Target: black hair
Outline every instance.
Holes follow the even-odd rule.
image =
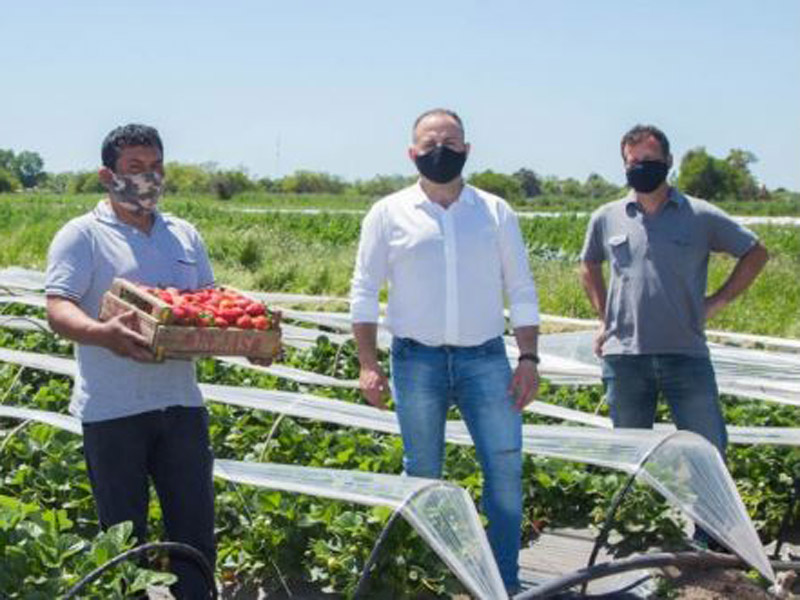
[[[153,127],[139,124],[128,124],[114,129],[103,140],[101,152],[102,162],[104,166],[112,170],[116,170],[116,164],[122,149],[131,146],[144,146],[157,148],[163,156],[163,146],[162,141],[157,130]]]
[[[667,159],[670,155],[670,144],[665,134],[658,128],[652,125],[644,125],[638,124],[625,133],[621,140],[620,149],[623,159],[625,159],[624,150],[626,146],[639,144],[649,137],[654,137],[658,142],[661,148],[664,158]]]

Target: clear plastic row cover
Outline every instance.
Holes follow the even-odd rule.
[[[709,349],[719,388],[722,393],[748,398],[800,405],[800,354],[786,352],[756,350],[710,343]],[[575,383],[591,384],[600,382],[600,362],[592,351],[593,331],[581,331],[541,336],[540,349],[544,364],[551,360],[554,370],[561,371]]]
[[[800,356],[793,353],[753,350],[716,344],[708,344],[721,392],[742,397],[800,405]],[[600,365],[592,350],[593,331],[574,332],[541,336],[539,344],[542,357],[541,373],[555,383],[567,385],[588,385],[600,382]],[[13,268],[0,270],[0,287],[26,291],[20,294],[0,295],[0,303],[17,302],[39,307],[44,307],[44,298],[35,292],[43,288],[44,280],[42,272]],[[284,315],[290,319],[347,332],[350,328],[349,314],[341,312],[324,312],[283,309]],[[351,337],[345,333],[325,333],[317,329],[308,329],[286,324],[286,343],[299,347],[307,347],[320,335],[327,335],[336,343],[341,343]],[[379,328],[379,345],[387,348],[391,340],[387,331]],[[510,356],[515,356],[517,352],[513,339],[508,337],[507,342]],[[268,294],[251,292],[256,298],[275,299]],[[322,383],[311,382],[321,385],[337,385],[332,382]],[[351,387],[354,382],[347,382],[344,387]]]
[[[677,431],[672,433],[661,443],[654,447],[649,457],[637,472],[637,477],[662,493],[673,505],[682,507],[685,512],[716,539],[769,579],[774,579],[774,574],[759,537],[747,515],[744,505],[720,455],[712,445],[699,435],[685,431]]]
[[[403,516],[458,577],[476,597],[492,599],[505,597],[504,586],[481,523],[471,499],[462,488],[442,481],[402,476],[272,464],[217,460],[215,464],[215,473],[227,480],[363,504],[387,506],[400,511]]]
[[[461,581],[470,592],[479,598],[491,599],[505,597],[504,586],[481,523],[471,499],[462,488],[442,481],[402,476],[274,464],[224,460],[215,460],[214,476],[231,481],[276,490],[310,495],[371,506],[386,506],[399,511]],[[0,405],[0,417],[44,423],[81,436],[82,430],[80,422],[73,417],[51,412]]]

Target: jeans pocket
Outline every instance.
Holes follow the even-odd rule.
[[[409,339],[395,337],[392,340],[390,351],[391,358],[393,361],[402,360],[407,357],[409,349]]]

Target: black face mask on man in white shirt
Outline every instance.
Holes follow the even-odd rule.
[[[459,152],[442,145],[438,145],[434,148],[425,154],[416,155],[415,163],[421,175],[433,182],[440,184],[448,183],[460,175],[463,169],[467,156],[467,152]]]

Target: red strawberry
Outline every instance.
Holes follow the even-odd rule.
[[[264,305],[256,302],[252,302],[245,310],[246,314],[250,315],[252,317],[256,317],[265,314],[265,309]]]
[[[253,329],[253,323],[252,318],[248,315],[242,315],[237,319],[236,324],[237,327],[243,329]]]
[[[264,330],[268,329],[269,325],[269,320],[263,315],[255,316],[252,320],[253,329]]]
[[[175,322],[179,324],[183,324],[187,316],[187,312],[183,307],[179,306],[175,306],[172,310],[173,315]]]

